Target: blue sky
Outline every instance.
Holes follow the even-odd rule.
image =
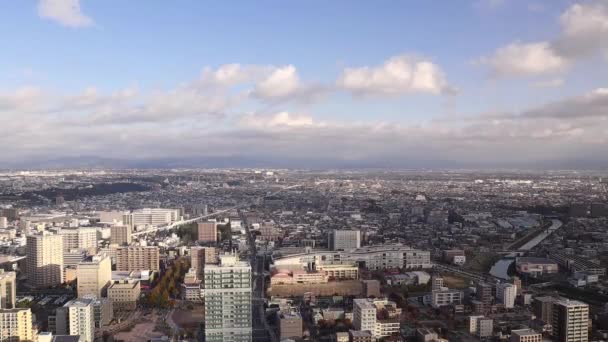
[[[323,153],[324,157],[365,160],[377,155],[391,159],[408,151],[424,149],[432,160],[443,160],[461,152],[458,158],[478,162],[470,150],[479,148],[480,155],[492,157],[496,151],[466,136],[475,130],[513,132],[495,137],[504,145],[492,147],[504,151],[514,150],[508,160],[524,163],[541,155],[552,161],[576,157],[581,154],[564,155],[562,146],[575,137],[563,131],[580,129],[597,137],[579,145],[582,150],[603,150],[605,127],[592,121],[603,120],[601,115],[552,119],[548,113],[534,123],[518,117],[529,111],[541,110],[555,102],[580,105],[584,98],[608,86],[608,48],[601,38],[608,30],[608,0],[576,1],[473,0],[469,1],[205,1],[26,0],[3,2],[0,6],[0,40],[3,46],[0,61],[0,117],[27,120],[40,117],[38,129],[68,130],[87,125],[93,128],[90,135],[123,135],[146,131],[140,139],[153,140],[155,135],[176,134],[215,142],[213,155],[282,155],[286,148],[271,145],[273,141],[297,145],[294,151],[306,158],[315,158],[323,147],[303,144],[298,139],[356,134],[363,129],[394,140],[369,135],[375,149],[352,142],[337,145],[335,155]],[[112,151],[110,141],[77,149],[73,143],[86,136],[55,142],[53,152],[41,146],[15,146],[16,155],[23,157],[97,155]],[[240,150],[214,136],[196,136],[193,126],[210,134],[225,132],[258,132],[261,141],[239,142],[247,148]],[[226,86],[203,75],[206,67],[210,75],[230,64],[239,66],[238,82]],[[522,137],[535,153],[518,157],[521,141],[508,140],[526,130],[531,130]],[[128,147],[128,155],[152,158],[144,143]],[[161,157],[183,150],[176,146],[160,149]],[[603,98],[593,99],[591,110],[604,110]],[[419,146],[426,138],[443,142],[444,146]],[[533,130],[538,124],[549,125],[549,137]],[[399,78],[418,67],[422,68],[417,77]],[[259,85],[281,71],[266,89]],[[501,114],[501,130],[490,120]],[[78,97],[90,90],[85,106]],[[188,149],[183,156],[205,154]],[[113,95],[123,92],[129,94],[127,99]],[[402,156],[419,158],[418,152]],[[11,142],[17,137],[4,135]],[[116,151],[117,159],[126,156]]]

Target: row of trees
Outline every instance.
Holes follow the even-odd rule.
[[[161,278],[151,292],[146,295],[143,300],[144,305],[162,308],[172,308],[176,302],[171,298],[177,298],[180,291],[179,284],[183,282],[184,276],[190,266],[187,259],[178,259],[164,273]]]

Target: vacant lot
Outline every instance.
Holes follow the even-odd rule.
[[[172,318],[176,325],[185,330],[190,331],[195,331],[204,320],[204,307],[201,305],[195,305],[192,310],[184,309],[176,309],[173,314]]]
[[[446,287],[460,289],[465,288],[469,286],[469,282],[465,279],[457,276],[444,274],[442,277],[444,280],[444,284]]]

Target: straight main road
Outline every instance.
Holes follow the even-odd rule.
[[[260,256],[258,254],[254,238],[251,232],[246,216],[239,211],[239,214],[244,225],[245,225],[248,242],[250,258],[250,262],[252,270],[252,315],[253,341],[269,341],[273,342],[278,341],[274,330],[269,325],[266,319],[264,306],[265,290],[264,270],[265,266],[265,259],[266,255]]]

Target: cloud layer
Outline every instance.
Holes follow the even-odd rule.
[[[583,3],[576,3],[572,5],[561,14],[559,21],[561,30],[559,36],[551,40],[527,43],[516,41],[499,48],[491,55],[480,58],[479,62],[488,66],[493,75],[504,77],[515,76],[530,76],[554,73],[563,71],[572,64],[580,60],[607,51],[608,45],[608,0],[597,0]]]

